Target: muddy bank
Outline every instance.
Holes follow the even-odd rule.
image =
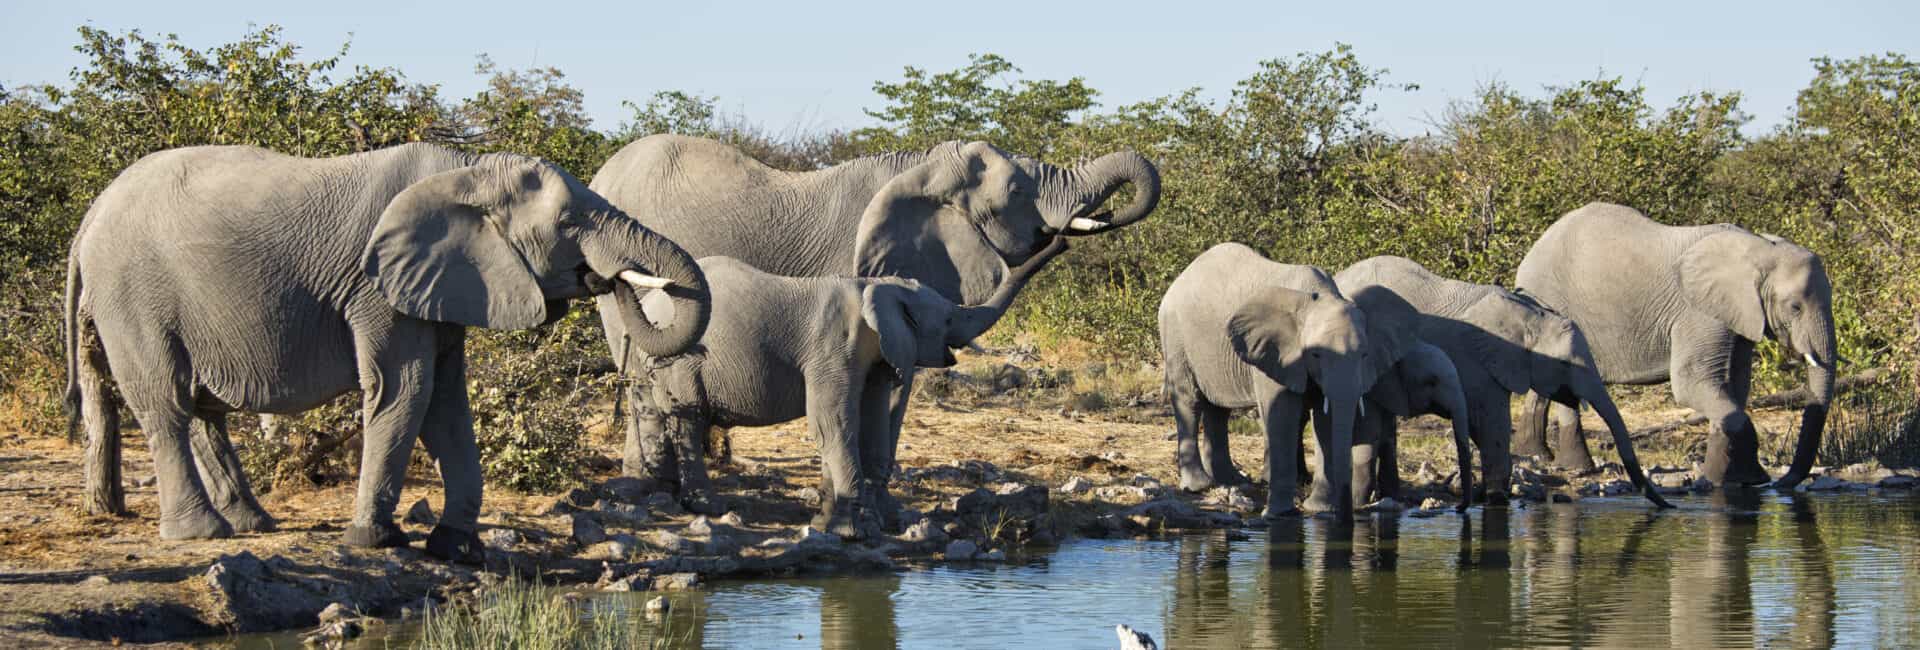
[[[683,589],[717,578],[883,570],[939,562],[990,562],[1042,551],[1068,537],[1154,535],[1178,529],[1259,527],[1264,490],[1241,487],[1188,495],[1173,488],[1171,427],[1151,368],[1121,370],[1101,365],[1034,371],[996,359],[930,378],[908,420],[893,491],[910,510],[906,530],[877,539],[845,541],[806,526],[819,500],[817,456],[803,422],[729,432],[732,456],[713,470],[724,515],[700,517],[601,468],[580,488],[558,495],[523,495],[490,489],[481,520],[489,560],[484,568],[448,565],[420,553],[440,496],[429,465],[418,466],[403,494],[411,548],[374,550],[342,548],[338,537],[351,512],[352,484],[263,495],[263,505],[282,521],[279,532],[195,543],[158,540],[151,466],[140,444],[127,448],[130,518],[90,517],[80,507],[80,448],[58,439],[12,436],[0,441],[0,645],[39,646],[166,642],[258,631],[320,628],[338,633],[416,614],[429,604],[469,599],[511,575],[614,591]],[[1437,418],[1402,425],[1402,498],[1375,507],[1439,517],[1456,504],[1450,436]],[[1583,476],[1521,458],[1512,489],[1519,505],[1606,497],[1636,499],[1616,464]],[[1655,483],[1670,491],[1707,490],[1692,474],[1703,430],[1679,430],[1645,442],[1641,449]],[[1920,482],[1920,473],[1862,466],[1827,472],[1804,487],[1815,489],[1905,489]],[[1230,444],[1243,467],[1256,474],[1264,442],[1252,424],[1236,422]],[[1677,409],[1645,400],[1626,402],[1630,427],[1672,420]],[[1791,413],[1761,413],[1762,429],[1791,432]],[[602,468],[612,467],[619,441],[601,432]],[[1612,456],[1603,441],[1594,441],[1598,458]]]

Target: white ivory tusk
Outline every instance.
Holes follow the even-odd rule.
[[[1083,232],[1093,232],[1109,227],[1107,223],[1087,218],[1074,218],[1069,221],[1068,228],[1071,230]]]
[[[1330,396],[1323,396],[1323,411],[1327,412],[1330,416],[1331,412],[1331,407]]]
[[[1810,353],[1803,353],[1805,359],[1808,364],[1814,366],[1818,367],[1820,365]]]
[[[637,289],[660,289],[670,286],[673,282],[669,279],[647,275],[631,270],[623,270],[617,275],[620,279],[628,283]]]
[[[1358,413],[1359,417],[1364,418],[1365,414],[1364,399],[1357,402],[1358,408]]]

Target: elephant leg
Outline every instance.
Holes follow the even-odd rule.
[[[175,540],[231,537],[234,531],[231,525],[214,506],[196,469],[189,440],[193,417],[181,407],[139,409],[137,418],[147,434],[150,450],[156,470],[160,500],[160,534],[162,539]]]
[[[1548,446],[1546,433],[1548,408],[1553,403],[1537,391],[1529,391],[1525,398],[1521,421],[1516,430],[1512,444],[1512,453],[1522,456],[1537,456],[1551,461],[1554,457],[1554,451]]]
[[[1382,411],[1375,422],[1374,431],[1376,450],[1376,489],[1380,498],[1396,497],[1400,494],[1401,484],[1397,454],[1397,417]]]
[[[227,414],[222,412],[200,411],[191,422],[190,442],[197,472],[215,507],[237,532],[270,532],[276,529],[276,522],[257,502],[228,434]]]
[[[1688,330],[1676,325],[1675,354],[1671,369],[1671,384],[1676,401],[1699,412],[1708,419],[1710,428],[1703,468],[1703,477],[1717,485],[1757,485],[1769,482],[1770,478],[1757,461],[1758,446],[1757,434],[1736,393],[1745,391],[1736,389],[1731,368],[1738,357],[1739,339],[1730,333],[1709,331],[1705,336],[1693,331],[1692,338],[1680,338]],[[1679,341],[1698,340],[1704,336],[1706,342],[1696,345],[1680,345]],[[1750,365],[1751,344],[1747,344],[1747,360]],[[1707,330],[1701,326],[1689,329]]]
[[[1506,504],[1509,500],[1512,463],[1510,448],[1512,433],[1511,415],[1509,410],[1510,394],[1503,391],[1493,395],[1481,396],[1471,402],[1471,414],[1472,439],[1480,451],[1483,478],[1480,485],[1486,503],[1492,505]],[[1463,499],[1471,501],[1474,495],[1463,495]]]
[[[1197,405],[1197,411],[1200,436],[1200,458],[1206,472],[1216,485],[1239,485],[1247,483],[1248,479],[1232,462],[1229,441],[1230,411],[1200,398]]]
[[[1318,409],[1311,409],[1312,429],[1315,437],[1316,449],[1312,464],[1312,484],[1309,496],[1302,506],[1308,512],[1326,512],[1333,509],[1333,489],[1328,470],[1328,459],[1333,456],[1330,448],[1332,444],[1332,424],[1329,415]]]
[[[1213,478],[1203,461],[1199,445],[1200,429],[1199,411],[1201,399],[1196,387],[1175,385],[1171,395],[1176,431],[1176,461],[1181,489],[1192,492],[1203,492],[1213,487]]]
[[[1583,472],[1590,471],[1596,467],[1582,430],[1579,408],[1567,405],[1554,403],[1549,408],[1551,418],[1549,422],[1554,438],[1554,446],[1558,452],[1551,458],[1555,465],[1562,468]]]
[[[485,555],[484,546],[477,534],[477,522],[483,498],[483,473],[466,387],[463,345],[448,353],[442,353],[436,360],[432,391],[420,432],[420,441],[438,466],[443,488],[443,511],[426,542],[425,550],[430,555],[445,560],[468,564],[484,564]]]
[[[873,460],[872,467],[862,467],[865,480],[883,488],[889,485],[897,463],[897,450],[904,431],[904,420],[911,397],[915,373],[910,370],[902,373],[899,382],[892,386],[887,402],[889,406],[888,436],[883,445],[877,440],[875,449],[884,453]],[[900,529],[900,516],[904,507],[893,496],[888,489],[873,490],[872,496],[875,500],[870,505],[884,518],[886,527]]]
[[[1359,507],[1390,494],[1383,492],[1376,495],[1377,465],[1380,448],[1379,428],[1378,421],[1381,414],[1376,404],[1375,408],[1369,408],[1366,416],[1358,418],[1355,423],[1351,465],[1352,470],[1352,493],[1355,506]]]
[[[652,403],[650,391],[630,389],[627,395],[631,406],[626,423],[627,430],[622,457],[622,475],[640,479],[651,489],[676,489],[680,482],[674,447],[667,438],[666,414]]]
[[[705,443],[713,429],[702,407],[666,417],[667,438],[674,447],[680,480],[678,494],[680,501],[691,513],[716,516],[726,513],[724,505],[714,497],[705,454]]]
[[[847,539],[861,539],[873,532],[864,520],[871,510],[859,501],[862,472],[858,428],[859,406],[849,393],[850,380],[835,378],[809,378],[807,389],[807,420],[822,457],[823,484],[822,511],[816,518],[814,525]]]
[[[1259,406],[1267,443],[1265,463],[1270,470],[1267,486],[1267,503],[1264,516],[1269,519],[1299,514],[1300,510],[1295,504],[1299,448],[1301,444],[1301,424],[1305,409],[1301,397],[1275,385],[1267,391]]]
[[[81,417],[87,437],[84,467],[85,483],[87,487],[85,500],[87,513],[119,515],[129,514],[125,504],[125,490],[122,474],[122,446],[119,411],[120,404],[107,380],[108,370],[106,355],[90,325],[86,325],[78,360],[77,383],[81,392]]]
[[[361,466],[353,520],[343,536],[346,544],[362,547],[404,547],[409,541],[393,519],[411,453],[431,404],[436,376],[431,351],[435,346],[432,331],[390,331],[384,340],[364,342],[362,355],[363,425]],[[410,330],[414,322],[395,322],[393,330]],[[458,327],[444,324],[417,323],[427,327]]]
[[[864,478],[861,487],[861,498],[876,508],[884,531],[897,531],[901,528],[902,510],[891,496],[886,476],[891,473],[881,468],[889,466],[895,456],[892,446],[900,435],[893,428],[903,423],[893,418],[892,382],[878,373],[868,373],[860,392],[859,419],[857,425],[861,472]]]

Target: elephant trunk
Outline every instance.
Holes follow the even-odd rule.
[[[1055,257],[1069,248],[1066,237],[1054,236],[1043,249],[1030,257],[1019,266],[1009,270],[993,295],[980,305],[963,307],[954,313],[947,335],[946,346],[953,348],[964,347],[991,328],[1010,308],[1015,297],[1033,277]]]
[[[681,354],[697,343],[705,332],[710,316],[711,298],[705,276],[690,254],[671,241],[624,216],[615,214],[601,220],[595,231],[582,239],[581,248],[593,272],[613,281],[621,320],[634,348],[648,356],[663,357]],[[662,291],[670,301],[673,313],[672,321],[663,327],[654,325],[641,310],[638,299],[648,289]]]
[[[1646,477],[1639,462],[1626,426],[1604,385],[1596,376],[1589,381],[1582,382],[1575,403],[1568,405],[1578,409],[1578,401],[1586,401],[1603,420],[1612,435],[1616,449],[1632,483],[1641,490],[1648,500],[1663,508],[1674,507],[1658,493],[1656,488]]]
[[[1354,508],[1353,499],[1352,480],[1353,434],[1359,401],[1359,390],[1340,391],[1336,390],[1329,393],[1329,418],[1332,431],[1328,441],[1328,448],[1319,451],[1325,457],[1321,464],[1327,475],[1327,485],[1331,488],[1329,496],[1335,512],[1342,516],[1350,516]]]
[[[1447,397],[1445,407],[1452,421],[1457,456],[1459,465],[1458,472],[1463,497],[1456,507],[1456,511],[1464,512],[1471,505],[1473,492],[1471,434],[1469,412],[1464,393],[1457,390]]]
[[[1058,219],[1049,218],[1050,225],[1068,234],[1080,235],[1126,226],[1145,218],[1154,210],[1160,197],[1161,180],[1156,167],[1142,155],[1132,151],[1118,151],[1101,157],[1068,171],[1065,188],[1077,209],[1066,210]],[[1108,198],[1124,184],[1133,184],[1134,195],[1129,204],[1116,211],[1104,211],[1093,214],[1085,214],[1103,205]]]
[[[1775,485],[1782,488],[1790,488],[1802,481],[1809,475],[1819,449],[1833,395],[1835,361],[1839,358],[1834,354],[1831,333],[1826,338],[1826,350],[1805,352],[1814,361],[1807,364],[1807,389],[1812,399],[1803,408],[1801,422],[1794,456],[1787,473],[1777,480]]]

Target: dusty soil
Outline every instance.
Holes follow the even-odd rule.
[[[677,572],[836,570],[935,560],[945,547],[939,539],[892,538],[870,542],[853,551],[784,563],[773,558],[810,542],[795,530],[807,523],[818,475],[817,455],[803,421],[780,426],[731,430],[732,462],[715,468],[720,493],[735,516],[709,538],[687,529],[695,517],[670,506],[641,509],[644,522],[619,522],[605,526],[616,541],[584,545],[573,540],[574,511],[620,507],[604,491],[529,496],[490,488],[481,522],[492,533],[488,567],[478,570],[437,563],[418,551],[431,525],[408,521],[412,549],[348,550],[338,540],[351,511],[353,484],[264,494],[263,505],[280,520],[280,532],[206,541],[159,540],[153,470],[139,435],[127,435],[128,517],[87,516],[81,508],[81,447],[53,437],[0,436],[0,644],[21,648],[173,641],[243,630],[313,626],[317,607],[336,600],[373,616],[402,616],[426,599],[456,597],[505,573],[542,574],[550,580],[648,586],[621,575],[651,576]],[[1211,521],[1257,525],[1258,512],[1236,494],[1258,500],[1261,490],[1195,496],[1159,488],[1174,482],[1170,415],[1159,400],[1156,371],[1077,363],[1071,373],[1011,371],[998,356],[970,358],[943,381],[931,377],[908,416],[894,492],[903,502],[958,535],[1018,554],[1022,542],[1046,543],[1067,535],[1142,532],[1113,523],[1145,501],[1175,499],[1213,511],[1238,511]],[[1044,485],[1051,491],[1051,514],[1013,534],[955,516],[954,498],[981,487],[1001,486]],[[1453,463],[1446,422],[1427,417],[1402,426],[1402,469],[1413,505],[1430,496],[1452,501],[1443,483]],[[245,599],[274,599],[224,585],[213,573],[242,571],[238,560],[267,558],[264,569],[309,601],[290,612],[250,613]],[[1693,466],[1705,429],[1695,427],[1646,440],[1638,447],[1644,464],[1684,471]],[[1687,416],[1659,391],[1622,394],[1628,425],[1637,429]],[[1762,449],[1784,463],[1796,420],[1791,411],[1756,414],[1768,437]],[[1233,453],[1250,475],[1258,470],[1263,442],[1251,420],[1236,418]],[[421,500],[439,502],[437,480],[419,467],[403,492],[402,509]],[[1625,477],[1607,471],[1597,476],[1547,479],[1553,490],[1580,499],[1580,487]],[[1591,432],[1605,430],[1589,415],[1588,429],[1598,461],[1616,458]],[[1077,476],[1095,487],[1077,494],[1057,489]],[[616,466],[617,449],[607,443],[601,468]],[[1174,528],[1180,522],[1147,518],[1134,524]],[[587,479],[589,488],[615,477],[603,469]]]

